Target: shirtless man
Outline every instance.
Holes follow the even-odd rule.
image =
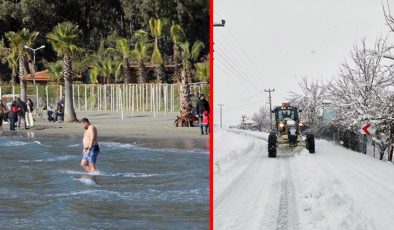
[[[83,142],[82,156],[81,165],[88,173],[93,173],[96,169],[96,162],[100,149],[97,140],[97,130],[95,126],[91,124],[87,118],[82,118],[80,121],[81,126],[85,129],[84,133]]]

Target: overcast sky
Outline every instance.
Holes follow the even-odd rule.
[[[226,27],[214,27],[214,67],[215,123],[219,124],[219,108],[217,104],[224,104],[223,111],[223,125],[238,124],[243,114],[250,116],[268,101],[268,94],[261,91],[270,88],[275,88],[273,95],[273,101],[275,105],[284,102],[290,91],[299,91],[297,84],[302,77],[306,76],[325,80],[334,77],[338,72],[339,65],[349,54],[354,43],[365,37],[371,46],[379,36],[389,36],[391,41],[394,35],[389,33],[389,29],[385,22],[381,2],[377,0],[284,0],[277,1],[267,0],[214,0],[214,21],[226,20]],[[394,13],[394,0],[389,0],[392,10]]]

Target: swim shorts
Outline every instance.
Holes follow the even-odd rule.
[[[84,154],[82,158],[82,160],[85,160],[89,162],[90,163],[91,163],[95,164],[97,160],[97,156],[98,156],[100,150],[99,145],[94,145],[90,151],[90,157],[88,153],[89,151],[86,147],[84,150]]]

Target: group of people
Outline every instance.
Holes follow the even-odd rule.
[[[64,96],[56,102],[56,106],[54,109],[52,105],[49,105],[47,108],[48,121],[51,122],[51,121],[56,122],[60,122],[64,120],[64,106],[65,102],[64,100]]]
[[[10,105],[4,104],[2,98],[0,98],[0,129],[2,129],[3,122],[8,122],[10,125],[10,130],[12,131],[16,129],[16,125],[20,129],[23,120],[24,129],[30,128],[34,126],[33,112],[34,108],[34,104],[29,97],[25,103],[21,98],[17,97],[19,98],[15,99],[8,104]]]

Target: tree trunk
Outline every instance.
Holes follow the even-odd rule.
[[[177,63],[178,65],[180,61],[179,58],[179,54],[177,44],[174,43],[173,48],[173,61],[176,66]]]
[[[16,69],[14,68],[12,68],[12,73],[11,74],[12,80],[11,78],[12,86],[14,86],[16,85]]]
[[[125,58],[124,61],[123,65],[124,75],[124,82],[125,84],[129,84],[130,82],[130,73],[129,62],[128,58]]]
[[[154,66],[154,70],[156,78],[156,83],[163,83],[164,78],[165,74],[163,66],[164,68],[164,65],[162,64],[158,64]]]
[[[27,84],[25,79],[24,78],[24,72],[25,74],[24,67],[24,61],[23,56],[20,56],[19,59],[19,70],[20,88],[20,97],[25,103],[27,100]]]
[[[139,60],[138,71],[138,83],[146,83],[146,72],[144,62],[142,59],[140,62]]]
[[[63,61],[64,59],[64,70],[65,90],[65,102],[64,117],[64,121],[67,122],[73,122],[78,121],[77,118],[74,108],[73,102],[72,85],[72,61],[70,56],[69,55],[65,55]]]
[[[388,153],[388,161],[392,162],[390,161],[392,161],[393,153],[393,134],[394,128],[392,124],[390,124],[389,140]]]
[[[181,117],[188,117],[192,110],[192,102],[190,96],[190,91],[188,79],[188,73],[187,68],[183,68],[181,71],[181,80],[180,103],[180,107]]]

